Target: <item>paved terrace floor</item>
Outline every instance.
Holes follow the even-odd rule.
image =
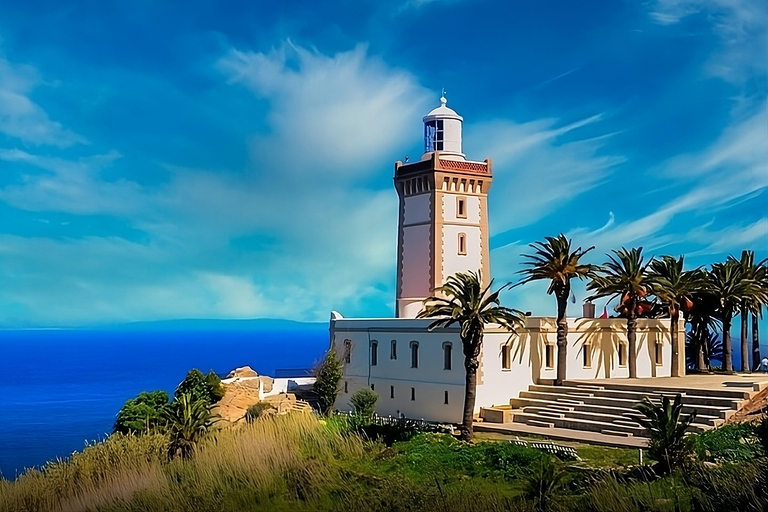
[[[658,389],[668,389],[672,391],[682,389],[700,389],[704,391],[718,389],[729,389],[751,391],[756,391],[768,388],[768,374],[758,373],[738,373],[729,375],[719,374],[696,374],[683,377],[674,377],[599,379],[588,379],[570,380],[570,382],[578,382],[598,386],[611,384],[634,385],[640,388],[652,387]],[[519,423],[495,423],[479,422],[474,424],[477,431],[514,435],[514,434],[537,435],[555,439],[564,439],[592,444],[626,447],[647,447],[647,439],[639,437],[626,437],[602,434],[598,432],[583,431],[566,429],[541,427]]]

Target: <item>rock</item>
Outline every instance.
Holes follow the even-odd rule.
[[[229,373],[226,378],[228,379],[233,378],[259,377],[258,373],[248,366],[246,366],[237,368]]]

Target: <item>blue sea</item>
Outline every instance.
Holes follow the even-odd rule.
[[[249,365],[260,374],[273,375],[276,369],[309,369],[322,355],[328,346],[328,325],[265,321],[267,322],[172,322],[100,329],[66,329],[0,330],[0,474],[7,479],[13,479],[26,468],[33,467],[82,449],[87,441],[102,439],[110,433],[117,413],[125,401],[141,392],[160,389],[172,394],[178,384],[192,368],[224,374],[239,366]]]

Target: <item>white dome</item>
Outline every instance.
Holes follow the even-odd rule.
[[[447,100],[443,95],[440,99],[441,105],[428,113],[423,119],[425,122],[429,120],[440,119],[455,119],[463,122],[463,118],[450,108],[447,107]]]

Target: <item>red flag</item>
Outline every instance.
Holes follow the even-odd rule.
[[[607,307],[608,306],[604,306],[604,310],[603,314],[598,318],[602,319],[606,319],[608,318]]]

